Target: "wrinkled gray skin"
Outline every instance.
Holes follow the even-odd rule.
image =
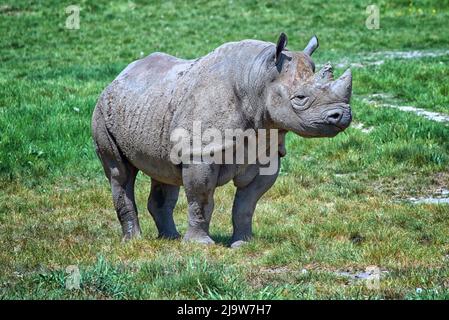
[[[235,129],[279,129],[279,158],[286,154],[284,143],[285,133],[291,131],[303,137],[332,137],[347,128],[351,121],[350,101],[352,77],[349,69],[337,80],[333,80],[331,66],[327,65],[318,73],[314,75],[314,65],[310,57],[318,46],[318,39],[314,36],[302,53],[286,50],[287,38],[282,33],[277,44],[253,40],[226,43],[205,56],[195,60],[184,60],[162,53],[154,53],[129,65],[104,91],[98,101],[93,116],[92,124],[95,147],[111,186],[114,204],[122,229],[124,241],[141,235],[134,195],[134,181],[139,170],[151,177],[151,190],[148,202],[148,209],[156,224],[160,237],[173,239],[179,237],[173,218],[173,210],[177,201],[180,185],[184,186],[188,202],[189,226],[183,239],[207,244],[214,243],[209,234],[209,226],[214,204],[213,195],[216,188],[233,180],[236,190],[232,212],[233,230],[231,247],[236,247],[250,239],[252,234],[252,218],[258,200],[274,183],[278,175],[259,175],[259,164],[172,164],[169,155],[173,144],[170,140],[170,133],[177,128],[191,129],[193,121],[201,121],[202,128]]]

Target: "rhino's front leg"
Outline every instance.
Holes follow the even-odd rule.
[[[184,237],[184,241],[191,241],[206,244],[212,244],[215,242],[210,238],[209,231],[209,225],[214,205],[214,201],[213,197],[215,189],[217,185],[217,181],[219,170],[218,165],[202,164],[192,164],[183,166],[183,182],[188,203],[189,225],[187,232]]]
[[[252,219],[258,201],[263,194],[273,185],[277,178],[279,171],[279,167],[274,175],[257,175],[248,185],[239,187],[237,184],[237,188],[232,211],[233,233],[231,241],[231,248],[235,248],[240,246],[250,239],[252,236]]]

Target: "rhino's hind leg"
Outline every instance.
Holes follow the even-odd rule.
[[[108,177],[110,182],[114,206],[119,220],[121,224],[123,240],[125,241],[134,238],[139,238],[141,234],[141,231],[139,223],[134,195],[134,184],[138,170],[129,163],[124,163],[115,159],[102,159],[102,162],[105,163],[110,170],[104,170],[106,171],[110,171],[110,175]]]
[[[180,234],[177,232],[173,217],[173,213],[179,194],[179,186],[175,186],[162,183],[152,178],[151,183],[151,191],[148,200],[148,209],[156,224],[160,238],[175,239],[179,238]]]
[[[252,219],[258,201],[263,194],[273,185],[277,178],[279,170],[273,175],[258,175],[246,186],[237,186],[232,212],[233,232],[231,243],[231,247],[235,248],[240,246],[252,237]]]
[[[122,228],[123,240],[127,240],[140,237],[141,233],[137,212],[137,209],[134,196],[134,186],[135,180],[138,170],[129,164],[122,164],[120,172],[111,175],[111,187],[115,209]]]
[[[107,130],[100,112],[96,109],[94,115],[93,128],[94,140],[97,154],[101,161],[106,175],[110,183],[114,206],[122,228],[123,240],[128,240],[132,238],[140,237],[141,231],[137,214],[137,209],[134,196],[134,185],[138,169],[133,166],[121,153],[116,145],[114,140]]]
[[[214,243],[209,234],[209,226],[214,205],[213,195],[216,187],[219,169],[216,165],[202,164],[194,164],[183,167],[183,182],[188,203],[189,223],[188,229],[184,237],[184,241],[191,241],[203,244],[212,244]]]

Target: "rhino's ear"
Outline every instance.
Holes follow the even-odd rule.
[[[314,35],[310,40],[308,44],[304,50],[302,51],[309,56],[311,56],[314,52],[319,46],[318,38]]]
[[[288,41],[286,34],[282,32],[279,37],[277,43],[276,47],[275,60],[275,64],[277,65],[280,60],[281,54],[287,45]]]

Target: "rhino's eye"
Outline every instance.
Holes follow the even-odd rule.
[[[292,105],[295,109],[300,110],[305,110],[308,106],[309,97],[307,97],[303,95],[298,95],[292,98]]]

